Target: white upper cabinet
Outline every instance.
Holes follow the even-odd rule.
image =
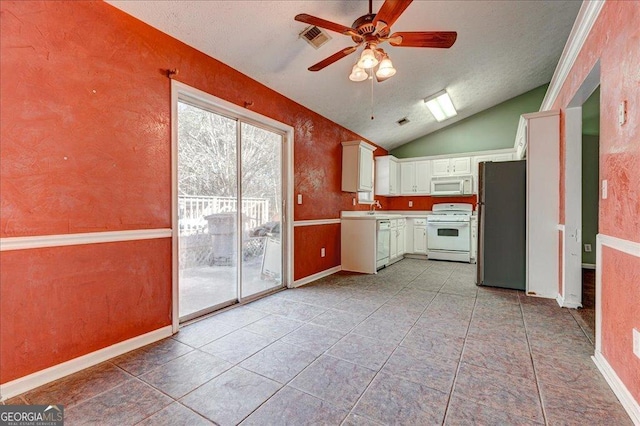
[[[433,176],[448,176],[449,174],[450,159],[446,158],[448,159],[442,159],[432,160],[432,172]]]
[[[478,177],[479,167],[479,163],[484,162],[496,162],[509,161],[513,160],[514,155],[511,151],[507,153],[498,153],[490,154],[486,155],[474,156],[472,160],[473,166],[472,170],[474,179],[473,178],[474,193],[478,194],[478,184],[479,180]]]
[[[342,191],[349,192],[369,192],[373,191],[374,183],[374,163],[373,152],[377,147],[362,141],[349,141],[347,142],[342,142],[343,149],[342,162]]]
[[[431,162],[432,161],[428,160],[415,161],[415,176],[416,192],[423,194],[429,194],[431,185]]]
[[[471,174],[471,161],[470,157],[461,157],[457,158],[451,158],[451,168],[450,175],[467,175]]]
[[[455,158],[450,158],[436,159],[432,160],[432,176],[446,176],[467,175],[471,174],[471,157],[457,157]]]
[[[411,194],[416,192],[415,181],[415,162],[404,162],[400,164],[401,194]]]
[[[391,195],[396,195],[400,194],[399,165],[396,158],[390,155],[388,156],[379,156],[375,158],[375,194],[388,196]]]
[[[431,168],[431,160],[420,160],[400,163],[401,194],[405,195],[416,194],[428,195],[430,192]]]

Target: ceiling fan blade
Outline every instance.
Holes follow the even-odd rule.
[[[387,39],[392,46],[403,47],[419,47],[442,48],[450,48],[455,43],[457,36],[457,32],[451,31],[435,31],[433,32],[398,32],[393,34]]]
[[[360,36],[353,28],[349,27],[319,18],[311,15],[305,14],[297,14],[294,19],[297,21],[313,25],[333,31],[346,35],[353,36]]]
[[[386,0],[375,17],[373,21],[374,26],[380,21],[384,22],[388,28],[397,20],[407,7],[411,4],[412,0]]]
[[[308,68],[309,71],[318,71],[335,62],[351,54],[357,50],[358,46],[352,46],[337,52],[314,65]]]

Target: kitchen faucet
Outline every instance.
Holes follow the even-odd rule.
[[[370,212],[373,214],[375,211],[376,206],[379,208],[381,208],[381,204],[380,204],[379,200],[374,200],[370,205]]]

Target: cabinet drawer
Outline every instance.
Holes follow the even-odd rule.
[[[414,219],[414,225],[418,225],[426,226],[427,220],[426,218],[421,218],[419,219]]]

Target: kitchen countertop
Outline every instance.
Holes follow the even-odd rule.
[[[387,219],[410,218],[424,218],[427,216],[432,214],[432,211],[409,211],[387,210],[376,210],[372,216],[368,211],[341,211],[341,219]],[[474,210],[472,213],[472,219],[476,216],[477,212]]]
[[[348,215],[341,214],[341,220],[369,220],[392,219],[400,219],[406,217],[399,214],[390,214],[386,212],[380,212],[378,211],[373,214],[367,214],[367,212],[352,212],[355,213],[361,213],[359,214],[346,214]]]
[[[412,218],[423,218],[432,213],[429,211],[406,211],[384,210],[376,210],[373,215],[366,211],[341,211],[341,219],[389,219]]]

